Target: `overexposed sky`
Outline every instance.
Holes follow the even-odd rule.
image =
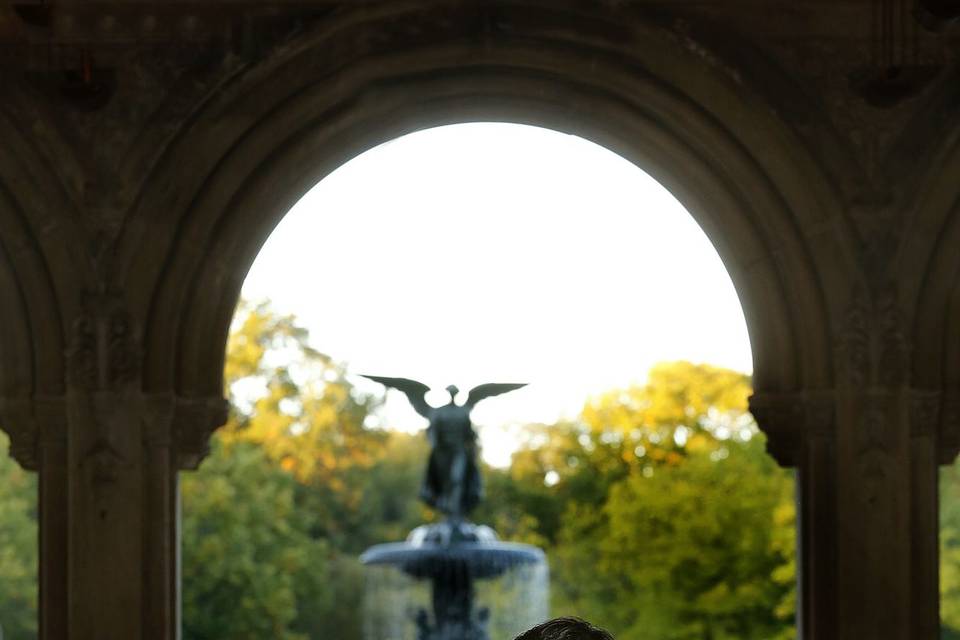
[[[508,464],[516,425],[575,416],[590,394],[644,380],[651,365],[661,360],[688,359],[750,372],[753,367],[745,323],[733,286],[712,245],[685,209],[658,183],[629,161],[583,138],[529,126],[483,123],[439,127],[404,136],[359,155],[325,178],[294,206],[270,237],[248,275],[242,294],[249,299],[269,298],[278,312],[295,314],[310,331],[312,346],[347,364],[350,372],[413,378],[439,389],[454,383],[464,392],[484,382],[528,382],[528,388],[484,401],[473,414],[488,462]],[[425,426],[398,391],[391,393],[381,421],[387,426],[414,431]],[[440,405],[448,397],[442,390],[427,398]],[[366,390],[379,387],[361,378],[354,382]]]

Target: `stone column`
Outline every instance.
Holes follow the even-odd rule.
[[[38,472],[39,478],[38,504],[39,538],[39,627],[41,638],[67,638],[67,574],[66,570],[68,521],[67,516],[67,462],[65,401],[63,397],[45,397],[35,398],[24,396],[0,398],[0,418],[11,439],[11,455],[25,469]]]
[[[798,635],[803,640],[837,638],[836,580],[837,560],[837,495],[835,423],[835,403],[833,390],[818,390],[806,392],[784,393],[755,393],[750,400],[750,408],[768,439],[768,451],[781,465],[796,468],[797,515]]]
[[[140,353],[137,337],[117,298],[98,296],[86,300],[86,313],[76,320],[68,356],[67,415],[67,604],[69,638],[168,638],[167,629],[145,628],[147,608],[172,599],[166,580],[157,580],[147,568],[158,562],[166,562],[170,550],[157,543],[170,534],[156,531],[173,521],[176,514],[147,512],[148,498],[160,485],[169,484],[172,470],[154,469],[146,464],[155,454],[147,449],[165,440],[155,432],[170,429],[170,425],[157,425],[148,414],[148,404],[140,390],[139,371]]]
[[[750,407],[769,440],[770,453],[782,464],[797,468],[799,550],[800,637],[808,640],[844,640],[855,637],[876,640],[934,640],[939,637],[938,538],[938,465],[952,459],[948,444],[949,405],[938,391],[913,389],[909,385],[907,349],[894,306],[881,297],[875,306],[854,306],[838,345],[838,379],[834,389],[789,393],[756,393]]]
[[[88,301],[85,314],[75,322],[73,339],[67,354],[68,373],[67,390],[63,398],[5,399],[0,406],[4,427],[16,434],[13,452],[22,465],[40,472],[40,640],[173,640],[179,637],[178,574],[179,537],[177,475],[180,468],[194,468],[205,454],[209,434],[227,418],[223,398],[183,398],[171,393],[144,393],[139,380],[140,346],[134,326],[115,297],[95,296]]]
[[[912,503],[924,497],[912,495],[911,435],[908,394],[903,390],[867,386],[861,389],[846,389],[837,396],[837,552],[838,638],[855,637],[920,639],[925,637],[912,631],[922,627],[911,610],[913,576],[911,562],[915,544],[923,546],[935,545],[936,540],[914,540],[911,525]]]

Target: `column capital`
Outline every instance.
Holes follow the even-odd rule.
[[[749,398],[749,408],[760,428],[766,435],[768,452],[781,465],[789,467],[796,466],[805,441],[809,437],[830,437],[834,429],[835,408],[834,391],[827,389],[813,389],[813,390],[782,392],[756,392]]]
[[[65,442],[67,419],[65,396],[34,396],[25,395],[0,397],[0,426],[10,437],[10,454],[23,468],[33,471],[39,470],[40,448],[45,442]]]
[[[761,430],[767,435],[769,453],[783,466],[795,466],[805,439],[812,436],[829,436],[834,430],[835,397],[837,393],[847,394],[856,392],[849,389],[839,391],[820,389],[788,392],[756,392],[750,397],[749,407]],[[860,392],[868,396],[906,393],[909,403],[910,434],[914,437],[935,437],[937,443],[938,461],[941,465],[951,464],[960,452],[960,392],[944,392],[935,390],[914,388],[896,389],[868,388]]]
[[[195,469],[209,452],[209,440],[213,432],[227,421],[228,403],[224,398],[216,396],[204,397],[184,397],[169,393],[145,394],[146,407],[144,439],[153,442],[169,443],[175,446],[177,468],[182,469]],[[41,446],[47,442],[65,442],[67,437],[67,396],[24,396],[0,396],[0,426],[10,438],[10,454],[24,469],[38,471]]]
[[[176,445],[176,463],[178,468],[184,470],[195,470],[210,451],[209,442],[213,432],[227,421],[230,408],[227,400],[219,396],[207,397],[177,397],[175,401],[173,420],[173,435]]]

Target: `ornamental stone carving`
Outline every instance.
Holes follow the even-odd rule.
[[[756,393],[750,397],[749,403],[750,409],[762,431],[767,435],[767,449],[771,456],[783,466],[797,466],[805,444],[812,438],[829,438],[833,436],[835,406],[832,392],[828,390],[786,393]]]
[[[0,427],[10,436],[10,455],[25,469],[35,471],[39,469],[40,463],[41,447],[48,445],[60,446],[66,441],[66,418],[65,403],[63,397],[6,397],[0,399]]]
[[[72,341],[66,353],[68,381],[77,389],[89,391],[114,389],[138,380],[141,358],[139,336],[131,317],[124,309],[118,295],[102,292],[86,296],[84,313],[74,321]]]
[[[177,466],[181,469],[196,469],[209,452],[210,448],[209,441],[213,432],[228,420],[229,406],[226,400],[218,397],[200,398],[182,398],[177,398],[174,419],[174,434],[177,450]]]
[[[878,369],[878,379],[883,386],[893,387],[906,383],[909,369],[909,354],[908,341],[905,334],[902,316],[897,301],[897,296],[895,286],[887,284],[879,293],[877,297],[876,321],[877,325],[879,346]]]
[[[859,492],[868,508],[866,513],[875,515],[882,496],[889,493],[889,470],[892,465],[888,417],[882,407],[872,399],[863,410],[859,428],[858,438],[859,442],[856,456],[857,466],[861,480]]]
[[[851,294],[849,303],[844,318],[844,325],[837,342],[838,369],[842,380],[852,386],[862,385],[867,381],[870,371],[871,364],[870,347],[870,337],[868,321],[869,310],[866,303],[864,293],[861,287],[856,287]]]
[[[95,484],[102,485],[116,482],[119,476],[120,468],[128,464],[121,453],[104,437],[100,437],[84,456],[81,466],[89,466],[92,471],[92,478]]]
[[[32,401],[28,398],[0,398],[0,423],[10,438],[10,455],[24,468],[30,470],[36,470],[38,465],[38,428],[33,412]]]
[[[840,382],[851,388],[878,385],[889,388],[901,386],[907,383],[910,363],[910,349],[898,300],[897,289],[892,283],[887,282],[868,293],[861,285],[855,286],[850,295],[848,304],[836,342],[837,366]]]

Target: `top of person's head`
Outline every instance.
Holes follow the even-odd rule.
[[[573,617],[562,617],[547,621],[519,635],[515,640],[614,640],[612,635],[605,631],[596,627],[581,619]]]

